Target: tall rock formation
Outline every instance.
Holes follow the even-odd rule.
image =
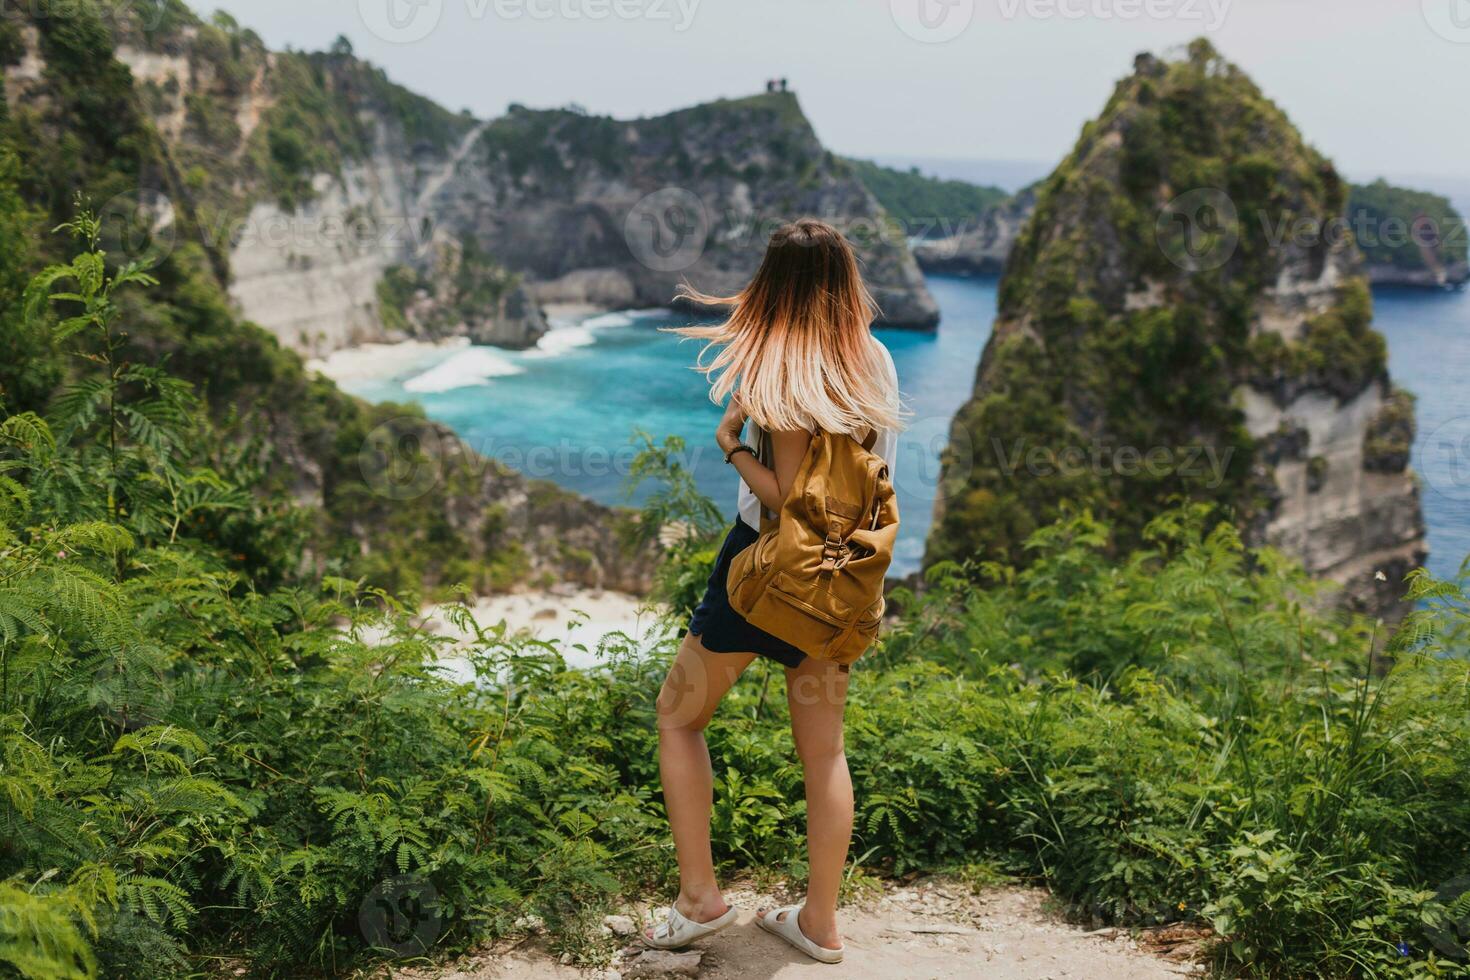
[[[1399,613],[1402,575],[1425,556],[1417,485],[1406,464],[1413,428],[1412,400],[1389,382],[1384,341],[1371,327],[1371,299],[1353,241],[1310,234],[1345,213],[1347,188],[1330,163],[1305,143],[1283,113],[1204,40],[1174,63],[1143,54],[1071,153],[1039,189],[1035,213],[1018,238],[1001,285],[998,320],[982,358],[974,395],[956,416],[926,558],[1024,559],[1019,545],[1028,533],[1069,508],[1090,507],[1116,524],[1122,548],[1138,542],[1143,525],[1178,498],[1211,502],[1241,527],[1249,542],[1279,546],[1314,574],[1343,582],[1348,603],[1363,610]]]

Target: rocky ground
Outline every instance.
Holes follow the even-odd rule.
[[[706,980],[793,980],[807,976],[859,980],[893,980],[984,977],[992,980],[1160,980],[1206,973],[1199,960],[1207,934],[1191,928],[1167,927],[1135,933],[1111,928],[1092,930],[1066,923],[1051,910],[1044,890],[1016,887],[993,888],[976,893],[960,883],[934,879],[907,885],[888,885],[845,911],[847,955],[836,969],[813,962],[759,929],[754,918],[756,909],[793,900],[788,896],[739,887],[728,892],[726,897],[743,911],[737,924],[709,940],[679,953],[646,950],[636,941],[640,919],[657,919],[663,909],[630,909],[627,915],[608,917],[607,930],[628,940],[607,968],[581,969],[560,962],[531,941],[487,951],[443,968],[403,970],[392,975],[403,980],[627,980],[662,977],[697,977]]]

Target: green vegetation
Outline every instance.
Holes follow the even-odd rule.
[[[172,148],[196,206],[210,215],[207,226],[220,238],[258,200],[274,200],[288,211],[313,198],[312,178],[320,173],[340,177],[343,164],[366,159],[376,136],[361,114],[366,110],[395,122],[408,146],[448,153],[473,122],[391,82],[382,70],[353,56],[351,46],[341,39],[327,53],[269,52],[259,36],[222,12],[204,21],[179,0],[150,0],[109,11],[105,18],[121,39],[153,53],[181,56],[194,67],[188,80],[195,90],[181,94],[178,79],[148,87],[149,113],[163,118],[182,106],[187,128]],[[259,112],[247,138],[242,133],[239,119]],[[82,0],[66,16],[85,16],[94,6]]]
[[[188,386],[158,370],[117,360],[127,292],[150,283],[137,268],[108,274],[87,217],[73,223],[84,251],[30,287],[24,311],[93,366],[58,394],[50,420],[28,412],[0,416],[0,887],[0,967],[23,977],[162,976],[190,972],[222,954],[260,975],[351,972],[377,956],[448,952],[546,923],[554,949],[591,963],[611,952],[597,925],[624,897],[668,890],[674,865],[658,797],[653,704],[673,639],[644,656],[623,636],[604,639],[598,668],[568,671],[557,649],[450,616],[472,639],[454,651],[476,683],[453,683],[437,666],[450,647],[421,628],[415,599],[296,569],[300,514],[259,497],[258,474],[214,453],[218,440]],[[1391,642],[1396,666],[1383,678],[1368,672],[1369,629],[1310,613],[1314,587],[1272,552],[1247,552],[1228,525],[1209,531],[1199,508],[1165,513],[1145,529],[1146,548],[1118,561],[1109,527],[1083,514],[1032,535],[1029,568],[933,566],[923,595],[895,594],[904,619],[853,675],[848,743],[859,802],[855,873],[988,869],[1045,882],[1078,914],[1126,924],[1205,920],[1221,932],[1217,965],[1253,976],[1463,976],[1442,926],[1461,913],[1436,902],[1435,886],[1463,873],[1470,842],[1469,601],[1463,587],[1416,577],[1415,594],[1429,602]],[[708,734],[718,773],[714,841],[724,869],[802,874],[801,778],[780,699],[764,698],[763,666],[739,684]],[[635,475],[663,480],[644,526],[680,519],[691,532],[660,579],[677,610],[707,564],[717,522],[676,463],[679,445],[646,442]],[[280,570],[277,584],[240,566],[231,549],[241,530],[270,548],[259,568]],[[407,894],[418,910],[410,923],[383,918]]]
[[[508,296],[520,282],[520,275],[507,270],[490,256],[473,236],[465,235],[454,245],[436,249],[428,268],[415,268],[399,265],[388,268],[377,287],[380,316],[385,328],[436,338],[447,336],[458,324],[473,324],[500,309]],[[410,308],[421,291],[432,299],[414,323],[410,321]]]
[[[535,110],[513,103],[505,115],[487,124],[480,141],[485,156],[517,182],[529,177],[553,187],[577,177],[577,167],[591,163],[606,175],[625,177],[650,164],[670,169],[683,179],[741,178],[750,181],[791,181],[800,187],[810,186],[824,169],[846,173],[847,164],[823,151],[792,93],[770,93],[732,100],[722,99],[652,118],[629,122],[589,114],[578,108]]]
[[[1464,267],[1470,254],[1465,221],[1446,198],[1440,195],[1393,186],[1381,178],[1368,185],[1353,185],[1348,204],[1348,218],[1358,243],[1370,265],[1391,267],[1408,271],[1428,270],[1427,252],[1441,268]]]
[[[23,314],[90,365],[54,396],[50,417],[6,411],[0,419],[0,780],[0,886],[7,902],[0,918],[0,964],[27,977],[172,975],[183,970],[185,952],[244,951],[262,973],[347,968],[373,934],[349,927],[369,890],[393,874],[450,872],[439,894],[448,919],[467,936],[509,929],[507,915],[534,912],[555,923],[575,918],[576,896],[606,894],[610,879],[596,867],[587,806],[616,815],[622,794],[529,808],[521,785],[547,791],[550,757],[502,750],[491,719],[512,720],[509,702],[439,680],[430,667],[440,643],[413,626],[415,607],[357,582],[319,576],[298,566],[309,514],[291,506],[216,434],[187,383],[125,357],[129,292],[156,282],[134,265],[109,273],[95,220],[85,214],[70,225],[83,249],[72,262],[45,270],[27,290]],[[500,644],[492,632],[470,659],[482,676],[528,680],[548,671],[556,660]],[[448,539],[405,508],[384,515],[424,553],[444,558]],[[608,775],[587,772],[588,785],[607,785]]]
[[[254,169],[287,211],[312,198],[311,178],[318,174],[340,175],[343,162],[364,160],[372,152],[374,136],[371,124],[363,121],[363,110],[370,108],[377,114],[396,121],[409,147],[425,146],[441,154],[449,152],[472,122],[390,82],[382,70],[352,57],[349,53],[288,53],[277,55],[269,77],[274,102],[264,115],[246,150]]]
[[[1339,292],[1338,304],[1332,309],[1307,320],[1301,338],[1296,342],[1287,342],[1279,334],[1267,332],[1252,338],[1248,348],[1255,372],[1253,378],[1258,384],[1292,385],[1323,388],[1347,399],[1361,391],[1365,379],[1379,377],[1386,371],[1388,355],[1386,341],[1372,326],[1372,298],[1366,281],[1359,278],[1349,281]]]
[[[532,175],[541,180],[569,180],[578,159],[589,159],[610,174],[622,174],[625,165],[624,152],[618,141],[620,124],[610,117],[596,117],[570,110],[531,110],[513,104],[506,115],[489,124],[479,138],[482,151],[517,180]]]
[[[1004,202],[1010,196],[1000,188],[976,185],[965,181],[940,179],[922,174],[916,166],[904,171],[867,161],[853,159],[846,161],[891,217],[901,222],[910,234],[937,237],[953,233],[982,219],[988,211]]]
[[[1409,461],[1416,432],[1415,396],[1406,390],[1395,388],[1370,424],[1364,436],[1364,468],[1371,472],[1401,472]]]
[[[223,286],[230,275],[222,241],[213,237],[219,215],[240,206],[224,189],[233,186],[234,172],[215,166],[205,147],[186,140],[170,144],[160,139],[139,104],[126,68],[112,58],[110,27],[129,28],[130,20],[109,19],[87,0],[78,0],[34,21],[49,63],[43,77],[0,115],[0,384],[0,402],[8,411],[49,413],[57,383],[83,375],[91,363],[84,357],[61,355],[44,326],[19,317],[17,297],[41,265],[65,259],[51,230],[71,216],[79,186],[106,219],[102,232],[109,270],[137,258],[158,284],[147,291],[127,291],[117,299],[123,322],[118,360],[167,366],[168,372],[192,384],[221,440],[217,453],[256,474],[248,480],[270,507],[287,510],[286,501],[309,502],[315,509],[297,516],[305,532],[292,553],[241,532],[229,542],[240,570],[279,582],[288,569],[265,569],[266,554],[323,572],[364,576],[372,585],[446,590],[458,581],[483,589],[512,581],[528,564],[520,520],[490,548],[479,530],[489,482],[508,480],[502,466],[464,452],[414,406],[366,406],[306,370],[300,357],[231,311]],[[215,31],[222,52],[240,49],[243,60],[260,41],[225,18],[209,26],[188,18],[178,22]],[[175,204],[174,223],[163,242],[151,233],[148,208],[135,206],[162,194]],[[419,495],[382,493],[396,469],[435,475]],[[381,78],[376,69],[349,63],[332,84]],[[466,289],[494,289],[495,272],[471,264]],[[178,42],[161,30],[151,38],[131,38],[166,50]],[[18,24],[28,15],[5,7],[0,23]],[[547,512],[571,495],[553,490]],[[139,24],[155,23],[146,9],[118,10],[139,13]],[[169,0],[174,17],[194,16]]]
[[[1191,44],[1187,58],[1170,64],[1141,55],[1134,74],[1120,82],[1100,117],[1086,125],[1074,150],[1039,188],[1036,212],[1019,237],[1000,286],[999,318],[975,397],[958,413],[959,437],[950,450],[940,490],[945,512],[929,538],[927,561],[982,557],[1023,564],[1028,536],[1069,512],[1089,508],[1115,524],[1120,549],[1135,547],[1152,516],[1184,499],[1212,504],[1219,518],[1248,524],[1265,504],[1253,474],[1254,448],[1233,394],[1242,383],[1285,395],[1316,385],[1348,398],[1384,374],[1387,349],[1371,325],[1371,296],[1360,278],[1344,281],[1331,308],[1310,320],[1300,338],[1251,333],[1258,300],[1276,283],[1283,261],[1330,262],[1324,246],[1306,259],[1289,255],[1269,233],[1283,220],[1314,219],[1324,225],[1344,214],[1346,188],[1330,163],[1304,141],[1285,114],[1203,40]],[[1162,452],[1160,466],[1075,466],[1063,474],[1039,472],[1025,460],[1032,450],[1052,458]],[[1204,204],[1183,221],[1162,221],[1169,200],[1194,189],[1222,192],[1234,205],[1235,219]]]
[[[596,669],[568,671],[560,651],[445,612],[472,639],[455,649],[424,630],[419,583],[442,595],[531,573],[515,516],[481,491],[500,471],[437,444],[443,432],[401,406],[365,407],[305,373],[299,358],[229,312],[218,262],[197,238],[199,211],[172,181],[191,179],[156,137],[85,2],[40,24],[51,65],[39,97],[0,114],[0,976],[39,978],[212,974],[237,961],[254,976],[347,974],[384,956],[453,951],[545,923],[555,950],[591,963],[608,953],[599,918],[627,897],[669,892],[675,867],[658,793],[653,704],[673,640],[644,655],[624,636],[607,637]],[[1438,902],[1435,887],[1470,873],[1470,583],[1412,579],[1421,608],[1386,645],[1392,669],[1373,674],[1371,627],[1313,612],[1315,588],[1275,553],[1250,551],[1203,506],[1161,509],[1142,525],[1086,476],[1048,502],[1039,521],[1020,496],[994,500],[1021,561],[932,565],[923,594],[895,593],[902,618],[853,675],[848,741],[859,804],[853,875],[989,869],[1049,885],[1070,910],[1127,925],[1182,920],[1213,923],[1221,969],[1256,976],[1464,977],[1453,936],[1467,909]],[[1088,291],[1061,300],[1049,290],[1036,318],[1049,347],[1012,328],[994,353],[1011,402],[966,410],[1041,421],[1027,436],[1077,431],[1048,359],[1054,349],[1097,369],[1130,365],[1114,386],[1093,384],[1088,405],[1122,419],[1130,383],[1171,420],[1197,409],[1173,374],[1234,366],[1238,343],[1215,319],[1189,308],[1122,317]],[[722,868],[802,875],[801,780],[781,699],[765,697],[765,665],[738,684],[708,735],[718,771],[714,839]],[[680,619],[712,562],[718,514],[678,466],[679,444],[646,441],[634,475],[664,482],[636,530],[648,535],[676,520],[688,529],[659,572],[659,592]],[[178,248],[105,251],[106,227],[69,213],[78,185],[97,198],[161,188],[180,204]],[[1369,434],[1385,456],[1402,449],[1407,405],[1395,398]],[[1362,338],[1350,296],[1317,329],[1333,344]],[[417,901],[419,931],[383,918],[406,893]],[[520,483],[535,509],[565,503],[555,486]],[[439,659],[459,659],[475,683],[452,681]],[[1061,271],[1031,260],[1026,269],[1059,289]],[[1055,332],[1066,323],[1096,327],[1085,342]],[[426,466],[440,479],[414,494]]]

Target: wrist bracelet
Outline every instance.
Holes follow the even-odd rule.
[[[754,457],[756,454],[754,449],[750,446],[742,443],[734,447],[724,455],[726,464],[731,464],[734,456],[741,452],[749,452]]]

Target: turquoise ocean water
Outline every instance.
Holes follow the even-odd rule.
[[[721,411],[707,399],[704,378],[690,369],[699,345],[659,332],[658,327],[689,321],[666,311],[640,311],[559,324],[536,351],[509,352],[486,348],[462,348],[404,365],[393,378],[346,385],[352,392],[373,400],[414,401],[454,429],[481,453],[608,503],[638,502],[627,495],[626,478],[634,428],[684,437],[697,483],[733,516],[736,478],[713,445],[712,433]],[[1470,550],[1470,361],[1470,294],[1385,290],[1377,292],[1377,326],[1388,338],[1394,380],[1418,395],[1419,436],[1414,461],[1424,480],[1424,507],[1430,531],[1431,568],[1439,574],[1451,574]],[[886,330],[877,333],[893,354],[913,422],[900,441],[896,481],[903,519],[895,573],[917,569],[930,524],[940,451],[946,445],[950,419],[971,390],[979,355],[989,335],[996,304],[995,280],[931,277],[930,285],[942,311],[942,327],[934,334]]]

